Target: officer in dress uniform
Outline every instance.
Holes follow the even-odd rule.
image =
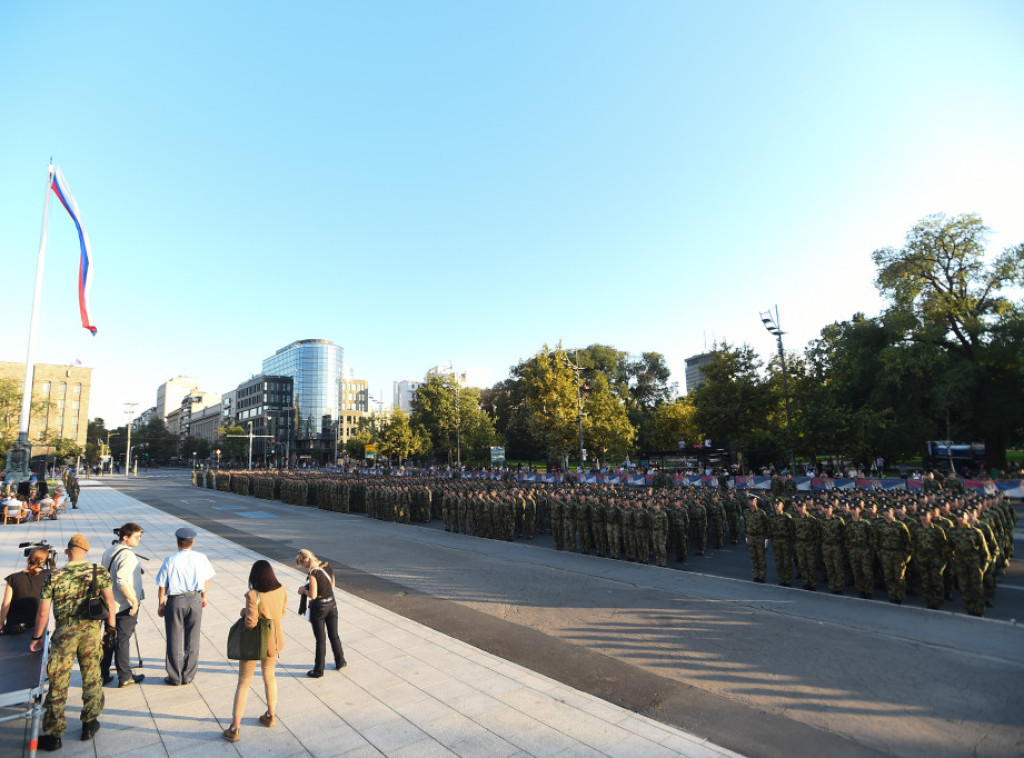
[[[205,555],[191,549],[197,533],[189,527],[181,527],[175,533],[178,549],[176,553],[165,559],[156,577],[158,592],[158,616],[164,618],[166,637],[166,684],[173,686],[188,684],[194,679],[198,666],[202,609],[206,606],[210,581],[216,573]]]

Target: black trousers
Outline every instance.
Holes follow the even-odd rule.
[[[137,624],[137,616],[129,614],[129,609],[117,613],[115,619],[116,623],[117,639],[116,648],[105,650],[101,662],[101,673],[104,678],[110,675],[111,663],[115,662],[119,683],[125,682],[132,677],[131,659],[131,639]]]
[[[310,620],[316,642],[314,671],[321,674],[324,670],[326,654],[326,642],[329,637],[336,665],[344,660],[343,648],[338,633],[338,612],[336,603],[323,604],[315,601],[310,608]]]

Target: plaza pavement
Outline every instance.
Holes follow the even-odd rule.
[[[219,736],[229,724],[238,664],[225,658],[226,636],[242,605],[250,566],[262,556],[201,528],[194,548],[208,556],[217,571],[204,612],[199,671],[193,684],[173,688],[164,684],[164,624],[156,615],[157,591],[152,582],[162,559],[175,549],[174,530],[187,523],[96,482],[84,481],[80,509],[66,511],[59,519],[0,528],[3,577],[25,566],[19,542],[47,540],[61,553],[72,533],[84,533],[93,545],[88,557],[97,561],[114,538],[111,530],[130,520],[145,525],[145,536],[136,552],[144,557],[146,596],[137,628],[146,679],[141,685],[123,689],[106,687],[102,727],[92,742],[80,742],[81,680],[76,666],[72,677],[63,750],[53,755],[151,758],[167,756],[383,756],[427,758],[434,756],[557,756],[670,757],[717,758],[735,753],[547,678],[338,590],[340,632],[349,666],[339,673],[329,666],[322,679],[309,679],[314,641],[309,625],[295,614],[299,599],[294,591],[305,579],[295,567],[271,560],[278,578],[292,594],[284,629],[287,640],[278,663],[278,726],[268,729],[256,720],[266,710],[261,677],[255,676],[237,743],[228,743]],[[9,746],[16,725],[3,725],[3,746]]]

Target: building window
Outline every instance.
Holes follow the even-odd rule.
[[[42,389],[43,394],[49,394],[51,390],[51,386],[49,381],[43,382]]]
[[[61,382],[59,386],[58,393],[61,396],[65,396],[67,387],[66,383],[62,382]]]

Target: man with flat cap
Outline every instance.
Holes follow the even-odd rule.
[[[65,568],[52,572],[43,587],[30,648],[32,652],[41,652],[52,605],[55,619],[55,628],[51,638],[47,663],[48,690],[45,700],[41,734],[37,744],[39,749],[49,751],[60,750],[66,727],[65,710],[69,682],[74,661],[77,657],[82,679],[82,741],[91,740],[100,727],[98,719],[104,704],[100,666],[103,638],[101,627],[102,621],[88,618],[87,602],[93,581],[108,610],[106,622],[107,635],[112,641],[115,630],[115,608],[110,576],[106,569],[86,561],[85,557],[91,546],[84,535],[75,534],[70,538],[65,552],[69,559]]]
[[[181,527],[175,533],[178,549],[176,553],[165,559],[156,576],[158,592],[158,616],[164,617],[166,637],[166,685],[177,686],[191,683],[198,668],[202,609],[206,606],[210,581],[216,573],[205,555],[192,549],[197,534],[191,527]]]

